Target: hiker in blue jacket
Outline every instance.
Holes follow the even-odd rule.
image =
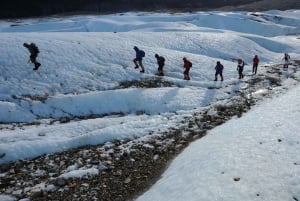
[[[215,80],[213,81],[217,81],[217,76],[220,75],[221,79],[222,82],[223,80],[223,74],[222,73],[224,68],[222,64],[221,65],[220,61],[217,61],[217,65],[215,67],[216,72],[215,73]]]
[[[134,49],[136,53],[136,58],[134,59],[133,60],[136,69],[139,68],[140,65],[141,69],[140,72],[143,73],[144,73],[145,69],[144,71],[144,67],[142,63],[142,60],[145,55],[145,52],[144,51],[139,49],[138,47],[134,46],[133,50]]]

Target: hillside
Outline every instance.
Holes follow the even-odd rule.
[[[296,9],[300,9],[300,1],[296,0],[283,0],[285,1],[279,0],[263,0],[261,1],[255,1],[251,3],[247,3],[240,5],[229,6],[225,6],[221,8],[216,8],[216,10],[231,11],[257,11],[276,10],[283,10]]]

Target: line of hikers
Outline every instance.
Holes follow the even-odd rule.
[[[30,57],[29,61],[34,64],[34,66],[33,70],[38,70],[38,69],[41,65],[36,59],[39,53],[39,50],[35,43],[29,43],[31,44],[24,43],[23,46],[28,49],[30,53]],[[134,57],[133,62],[136,69],[141,68],[140,72],[144,74],[145,70],[142,61],[145,56],[145,52],[137,47],[138,46],[134,46],[133,50],[134,49],[136,53],[135,59]],[[190,76],[189,73],[190,69],[192,66],[192,62],[190,61],[185,57],[183,57],[183,68],[185,69],[183,73],[184,75],[184,79],[186,80],[190,80]],[[157,54],[155,54],[155,57],[157,61],[158,67],[158,75],[160,76],[164,76],[164,72],[163,68],[165,64],[165,59],[164,57]],[[217,61],[217,63],[215,67],[215,77],[214,81],[218,81],[218,74],[221,78],[221,82],[222,81],[224,80],[223,76],[223,72],[224,66],[219,62],[221,61]],[[238,64],[237,67],[238,74],[240,79],[244,78],[243,69],[244,71],[245,62],[241,59],[237,59]],[[252,60],[253,65],[252,69],[252,73],[255,74],[257,73],[258,63],[259,65],[259,60],[258,55],[255,55],[253,59]],[[284,62],[283,68],[288,68],[290,57],[287,52],[285,53],[283,58]]]
[[[224,80],[223,76],[223,72],[224,66],[219,62],[221,61],[217,61],[216,67],[215,68],[216,72],[215,73],[215,77],[214,81],[217,81],[218,79],[218,75],[220,75],[222,81]],[[243,69],[244,71],[245,62],[241,59],[237,59],[238,64],[237,67],[238,74],[240,79],[244,78]],[[257,69],[259,64],[259,60],[258,55],[255,55],[253,59],[252,60],[252,73],[256,75],[257,73]],[[290,61],[290,57],[288,53],[285,53],[283,58],[282,60],[284,61],[283,68],[288,68],[289,63]]]
[[[144,51],[139,49],[138,47],[134,46],[134,50],[136,51],[136,56],[133,61],[135,65],[135,69],[141,67],[141,73],[144,73],[145,71],[144,67],[142,63],[143,57],[145,56],[145,52]],[[184,79],[186,80],[190,80],[190,76],[189,73],[190,69],[192,66],[192,62],[190,61],[185,57],[183,57],[183,62],[184,62],[183,66],[185,70],[183,74],[184,74]],[[164,76],[164,73],[163,68],[165,64],[165,60],[164,57],[160,56],[157,54],[155,54],[155,58],[157,59],[158,69],[158,75],[160,76]],[[215,77],[214,81],[218,81],[218,74],[220,77],[222,82],[224,80],[223,73],[224,66],[219,62],[221,61],[217,61],[217,63],[215,67]],[[237,78],[241,79],[244,78],[243,69],[244,71],[245,62],[241,59],[237,59],[238,65],[237,64],[237,69],[239,77]],[[257,70],[259,63],[259,58],[256,54],[252,60],[252,73],[256,75],[257,74]],[[288,68],[290,57],[287,52],[285,53],[283,58],[284,62],[283,68]]]
[[[133,60],[133,61],[135,65],[135,69],[141,68],[140,72],[143,73],[145,72],[145,69],[142,62],[143,58],[144,56],[145,58],[145,52],[137,47],[135,45],[133,49],[134,49],[136,53],[136,57]],[[158,67],[158,75],[160,76],[164,76],[164,72],[163,68],[165,64],[165,59],[164,57],[157,54],[154,55],[157,61]],[[192,66],[192,62],[191,62],[185,57],[183,57],[183,62],[184,62],[183,66],[185,70],[184,69],[183,75],[184,73],[184,79],[186,80],[190,80],[190,76],[189,73],[190,69]]]

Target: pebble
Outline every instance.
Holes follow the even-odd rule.
[[[15,195],[18,199],[47,200],[49,197],[52,200],[71,200],[75,201],[88,200],[109,200],[120,201],[133,199],[135,195],[139,194],[146,189],[152,184],[154,180],[159,178],[166,165],[192,141],[205,135],[207,129],[210,129],[228,120],[233,116],[238,115],[249,109],[248,102],[254,105],[256,101],[251,102],[242,98],[237,98],[228,102],[220,107],[212,108],[215,112],[213,117],[206,112],[200,113],[195,113],[194,117],[185,119],[177,128],[170,128],[168,132],[161,133],[158,135],[151,135],[148,141],[133,140],[128,142],[116,141],[96,146],[88,146],[71,150],[61,153],[51,154],[39,157],[31,160],[17,161],[13,163],[4,164],[0,165],[1,180],[6,186],[0,189],[0,194],[9,194]],[[100,171],[98,175],[81,178],[75,178],[71,181],[59,176],[75,163],[80,168],[96,168]],[[51,190],[43,189],[30,192],[35,186],[43,183],[47,186],[55,185]],[[242,90],[239,94],[241,97],[246,95],[251,89],[247,88],[244,95]],[[233,181],[240,181],[240,177],[234,177]],[[22,189],[29,189],[29,193],[25,193]],[[5,153],[0,153],[0,157],[5,157]],[[61,119],[62,122],[66,122],[70,119]],[[278,138],[278,142],[283,141]],[[157,84],[153,81],[151,84]]]

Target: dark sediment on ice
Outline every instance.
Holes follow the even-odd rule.
[[[286,78],[279,68],[273,67],[268,70],[266,75],[259,75],[255,78],[244,81],[249,84],[247,89],[237,91],[234,100],[228,100],[228,104],[214,105],[205,111],[194,113],[192,117],[187,118],[183,120],[178,128],[170,128],[168,132],[158,133],[150,133],[148,138],[142,139],[137,139],[125,141],[115,141],[102,145],[81,147],[60,153],[45,155],[34,159],[18,161],[11,163],[0,165],[0,173],[3,173],[0,183],[0,194],[14,195],[17,199],[28,198],[35,200],[56,200],[73,201],[94,200],[117,201],[132,200],[146,190],[157,181],[170,162],[191,142],[204,136],[207,131],[225,122],[235,116],[241,116],[251,108],[256,102],[266,97],[255,98],[250,94],[260,89],[265,89],[270,92],[267,96],[271,97],[273,88],[281,86],[281,80]],[[100,174],[73,179],[66,179],[59,177],[66,169],[74,164],[78,167],[94,168],[98,170]],[[162,86],[167,87],[172,83],[157,81],[155,85],[153,80],[141,80],[139,81],[124,83],[120,87]],[[33,187],[44,182],[47,187],[42,190]],[[215,111],[212,116],[211,110]],[[269,83],[267,86],[265,82]]]

